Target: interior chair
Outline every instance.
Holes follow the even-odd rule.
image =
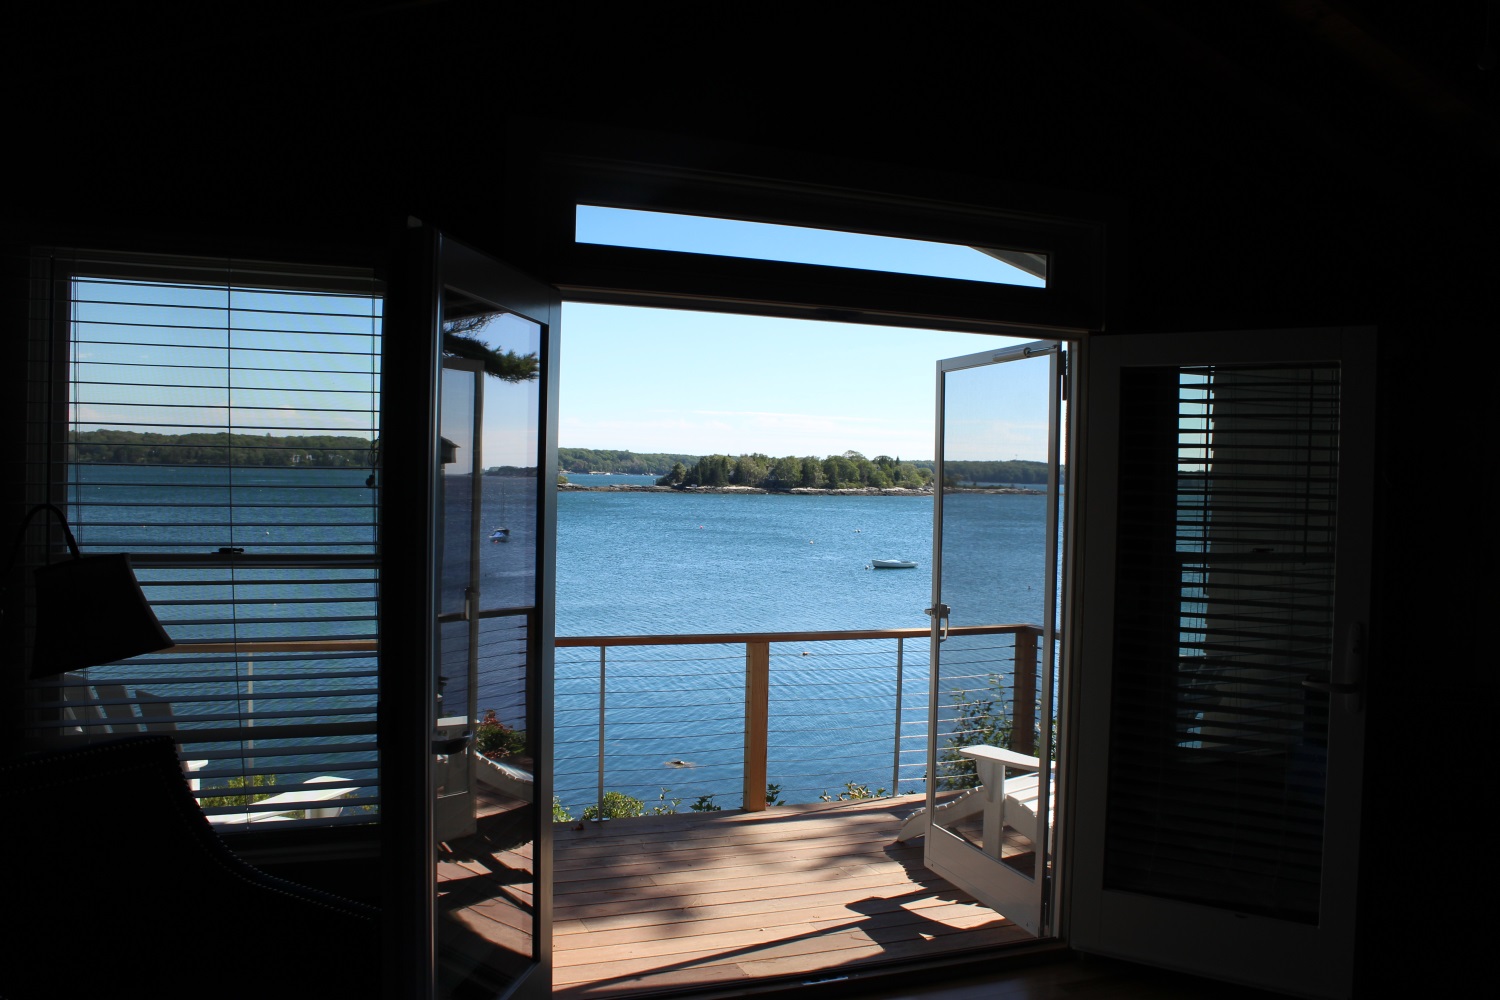
[[[375,908],[272,876],[236,857],[214,831],[191,794],[170,736],[145,734],[30,756],[0,765],[0,789],[8,818],[0,826],[0,864],[7,866],[3,902],[7,960],[0,964],[0,996],[11,1000],[92,995],[174,997],[378,996],[379,914]]]

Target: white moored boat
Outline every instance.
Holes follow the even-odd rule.
[[[886,559],[874,559],[871,564],[873,569],[908,569],[917,567],[917,563],[913,561]]]

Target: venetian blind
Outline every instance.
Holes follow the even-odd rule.
[[[63,506],[84,553],[125,551],[175,648],[33,683],[30,732],[42,743],[97,738],[134,730],[168,730],[178,739],[185,768],[211,820],[227,829],[261,823],[349,823],[373,819],[379,786],[375,741],[379,391],[382,293],[368,272],[243,262],[53,251],[38,257],[32,273],[46,275],[46,322],[33,329],[51,340],[48,420],[27,434],[47,439],[46,494]],[[87,609],[79,609],[78,628],[88,628]]]
[[[1122,373],[1116,636],[1106,854],[1106,887],[1312,923],[1318,916],[1329,695],[1303,682],[1327,682],[1331,663],[1340,371],[1329,366],[1130,368]]]

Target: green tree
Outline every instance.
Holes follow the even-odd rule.
[[[537,353],[519,354],[513,350],[497,351],[476,335],[490,324],[495,314],[486,313],[445,322],[443,327],[442,350],[445,355],[481,362],[484,372],[505,382],[518,383],[535,380],[539,374],[539,362]]]
[[[735,485],[757,487],[766,479],[769,473],[769,460],[767,456],[759,453],[743,455],[736,459],[731,477],[731,483]]]
[[[730,484],[731,466],[730,460],[727,455],[713,454],[700,459],[688,473],[687,484],[708,487],[722,487]]]
[[[862,485],[858,464],[845,456],[829,456],[822,463],[827,488],[834,489],[855,488]]]
[[[786,490],[800,485],[802,468],[801,460],[793,456],[787,456],[775,460],[771,465],[766,481],[767,489]]]

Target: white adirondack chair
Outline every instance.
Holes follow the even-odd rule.
[[[934,820],[946,825],[983,812],[983,842],[987,852],[999,858],[1005,826],[1034,842],[1038,838],[1039,758],[987,745],[961,747],[960,753],[975,761],[980,785],[937,807]],[[904,821],[895,839],[899,844],[923,835],[928,827],[925,806]],[[1007,772],[1022,772],[1007,777]]]

